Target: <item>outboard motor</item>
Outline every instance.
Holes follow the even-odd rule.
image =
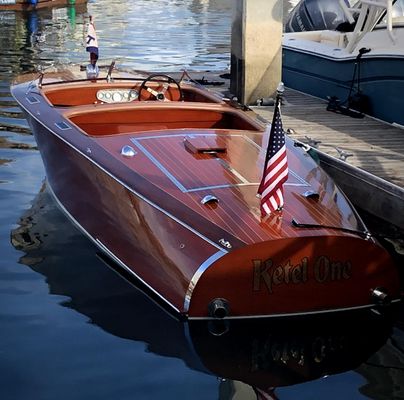
[[[337,0],[301,0],[291,12],[285,24],[285,32],[295,32],[321,30],[335,30],[340,26],[348,27],[349,23],[342,8]],[[349,5],[348,0],[344,0],[348,7]],[[345,28],[345,31],[350,30]]]

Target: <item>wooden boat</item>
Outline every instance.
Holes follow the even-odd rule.
[[[264,219],[260,216],[257,189],[261,179],[268,138],[268,127],[254,114],[191,82],[158,75],[137,77],[115,74],[112,80],[110,70],[105,78],[83,79],[67,74],[43,76],[31,81],[20,80],[11,87],[12,94],[25,113],[36,138],[44,163],[50,188],[62,209],[100,249],[122,269],[139,280],[174,311],[189,319],[234,318],[312,314],[373,307],[388,300],[399,301],[399,281],[396,268],[388,253],[372,237],[348,200],[303,148],[287,138],[289,180],[284,186],[285,208]]]
[[[23,10],[27,11],[41,8],[50,7],[63,6],[68,5],[83,4],[87,2],[87,0],[38,0],[33,2],[25,0],[0,0],[0,10],[17,10],[15,11]]]

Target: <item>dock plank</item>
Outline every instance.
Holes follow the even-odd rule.
[[[345,161],[350,164],[398,186],[404,189],[404,130],[370,117],[354,118],[326,110],[327,102],[323,100],[302,93],[292,89],[286,88],[282,110],[283,125],[285,130],[290,129],[294,131],[288,135],[293,139],[310,144],[310,140],[319,141],[317,149],[335,158],[341,158],[337,148],[351,154]],[[271,122],[274,107],[253,107],[254,111],[267,120]]]

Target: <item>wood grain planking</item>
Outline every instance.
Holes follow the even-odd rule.
[[[337,148],[353,154],[347,158],[346,162],[396,185],[404,188],[404,129],[390,125],[370,117],[360,118],[354,118],[325,110],[328,102],[288,88],[285,93],[285,101],[282,107],[283,126],[285,130],[293,129],[294,133],[288,134],[292,138],[309,144],[309,138],[321,142],[317,146],[318,150],[336,158],[340,158]],[[255,107],[253,110],[270,122],[272,118],[273,107]]]

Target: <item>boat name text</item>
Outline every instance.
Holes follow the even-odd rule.
[[[319,256],[313,263],[312,273],[309,267],[309,257],[304,257],[299,264],[292,264],[289,259],[284,265],[275,265],[272,259],[264,260],[252,260],[253,264],[253,291],[260,291],[263,283],[271,295],[275,287],[284,284],[303,284],[312,279],[319,283],[323,283],[346,280],[351,278],[352,266],[349,261],[332,261],[328,256]]]

